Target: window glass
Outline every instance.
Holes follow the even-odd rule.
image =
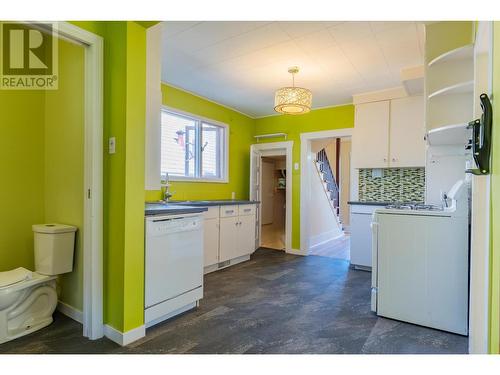
[[[182,179],[184,178],[210,180],[227,180],[226,154],[227,150],[226,137],[226,127],[210,123],[191,116],[180,114],[167,110],[162,110],[161,117],[161,173],[163,177],[168,173],[170,177]]]
[[[202,122],[202,176],[210,178],[222,178],[221,164],[222,154],[222,144],[223,128]]]

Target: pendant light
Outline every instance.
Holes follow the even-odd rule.
[[[295,87],[295,83],[294,76],[299,72],[299,68],[296,66],[288,68],[288,72],[292,75],[292,87],[283,87],[277,90],[275,94],[275,111],[280,113],[294,115],[304,114],[310,111],[312,102],[312,94],[310,90],[299,87]]]

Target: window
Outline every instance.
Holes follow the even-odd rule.
[[[163,177],[167,173],[172,180],[203,180],[227,182],[227,127],[207,120],[169,110],[163,109],[161,115],[161,173]]]

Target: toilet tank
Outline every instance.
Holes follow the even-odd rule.
[[[75,242],[75,233],[77,228],[73,226],[61,224],[40,224],[32,226],[34,234],[34,243],[35,271],[44,275],[56,275],[71,272],[73,268],[73,261]]]

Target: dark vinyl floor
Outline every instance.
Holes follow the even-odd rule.
[[[82,326],[57,312],[52,325],[31,335],[0,345],[0,353],[437,353],[467,353],[467,338],[457,335],[378,317],[370,311],[370,273],[350,269],[347,261],[319,256],[299,257],[268,249],[259,249],[249,261],[205,276],[205,295],[198,308],[148,329],[147,336],[123,349],[106,338],[90,342],[81,336]]]

